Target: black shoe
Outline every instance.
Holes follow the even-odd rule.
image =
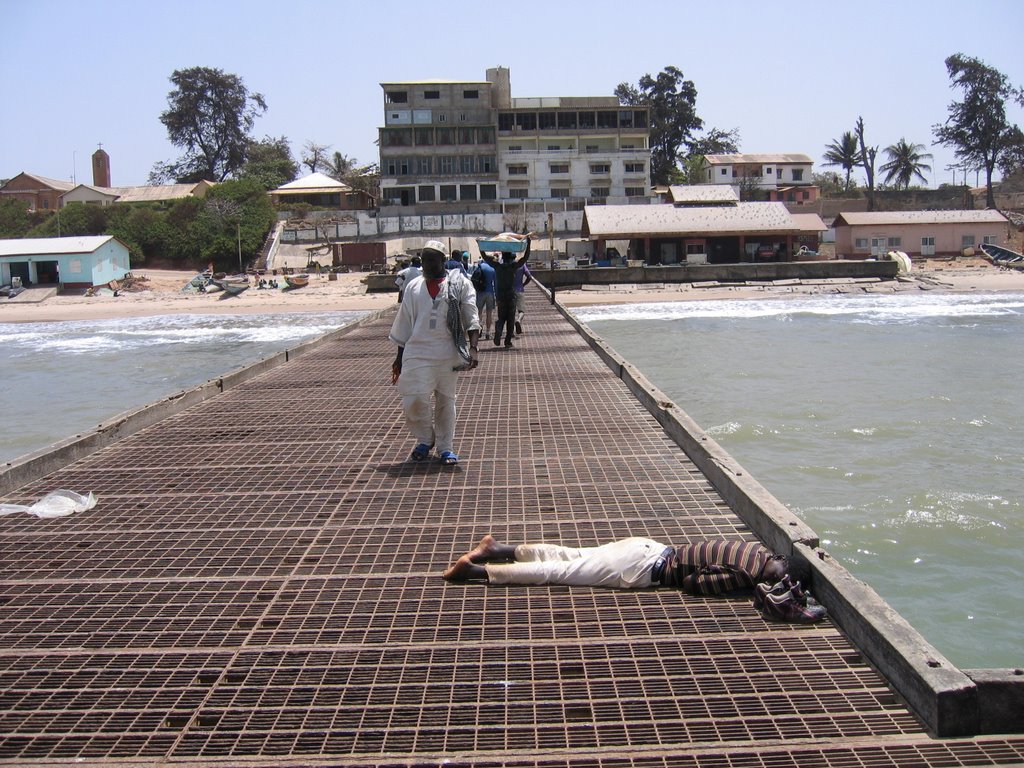
[[[519,321],[515,321],[515,332],[520,335],[523,333],[522,325]]]
[[[499,346],[501,344],[501,340],[497,333],[494,337],[493,342],[495,346]]]
[[[504,346],[507,348],[512,348],[513,346],[511,339],[507,339],[506,341],[505,339]]]

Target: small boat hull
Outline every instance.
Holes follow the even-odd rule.
[[[288,288],[299,288],[307,286],[309,281],[309,275],[304,273],[300,274],[288,275],[283,276]]]

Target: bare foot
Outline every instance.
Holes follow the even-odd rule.
[[[468,554],[460,557],[450,568],[443,572],[442,579],[449,581],[467,581],[472,570],[473,564]]]
[[[468,557],[472,563],[486,562],[490,556],[494,555],[498,550],[499,544],[491,534],[486,534],[480,541],[476,547],[468,553]]]

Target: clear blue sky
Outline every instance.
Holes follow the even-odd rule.
[[[934,156],[930,185],[951,181],[952,150],[932,145],[932,124],[945,121],[953,97],[943,59],[956,52],[980,58],[1024,86],[1024,54],[1013,40],[1024,27],[1024,2],[1016,0],[931,1],[899,0],[801,4],[755,2],[677,3],[568,2],[524,0],[495,6],[475,1],[362,3],[324,0],[177,0],[163,4],[130,0],[0,1],[0,179],[26,172],[91,183],[90,156],[100,141],[111,156],[113,185],[144,185],[154,163],[179,157],[160,121],[174,69],[209,65],[243,77],[246,87],[265,96],[269,109],[255,126],[256,137],[286,135],[298,160],[304,142],[312,140],[366,163],[377,161],[376,136],[384,114],[380,82],[432,78],[483,80],[488,66],[510,67],[513,97],[611,95],[616,85],[675,65],[698,86],[697,112],[708,127],[740,130],[742,152],[805,152],[819,165],[826,145],[864,116],[868,141],[883,148],[902,138],[927,145]],[[1022,110],[1014,107],[1010,118],[1024,126]]]

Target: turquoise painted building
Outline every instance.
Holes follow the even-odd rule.
[[[113,280],[120,280],[131,271],[128,247],[111,235],[24,239],[0,239],[0,285],[11,285],[14,278],[19,278],[24,286],[41,284],[58,285],[62,288],[86,288],[105,284]]]

